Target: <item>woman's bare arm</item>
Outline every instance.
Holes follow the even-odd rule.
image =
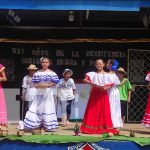
[[[6,75],[4,70],[2,70],[1,73],[2,77],[0,77],[0,82],[5,81],[7,81]]]

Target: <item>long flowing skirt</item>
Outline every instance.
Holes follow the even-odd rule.
[[[0,83],[0,124],[2,125],[7,124],[7,111],[6,106],[4,93],[2,87]]]
[[[109,100],[110,106],[111,115],[113,126],[114,128],[118,128],[123,127],[123,124],[121,116],[121,107],[120,96],[119,91],[117,87],[112,87],[108,92],[109,96]]]
[[[100,91],[99,89],[95,88],[93,88],[91,92],[89,100],[87,106],[84,116],[84,118],[82,124],[80,128],[80,130],[82,133],[93,134],[101,134],[111,132],[114,134],[116,134],[119,132],[113,128],[111,118],[109,102],[107,91]]]
[[[150,127],[150,93],[148,96],[148,100],[145,112],[144,116],[142,120],[142,125],[144,125],[146,127]]]
[[[54,101],[53,92],[51,88],[46,88],[48,89],[37,89],[36,92],[35,97],[30,107],[28,112],[27,113],[24,120],[24,127],[27,129],[43,128],[49,131],[58,127],[58,124],[56,114]]]

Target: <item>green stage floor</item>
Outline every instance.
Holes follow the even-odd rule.
[[[142,146],[150,145],[150,138],[140,138],[134,137],[120,136],[116,136],[110,137],[108,138],[106,134],[102,137],[84,136],[79,136],[61,135],[57,135],[51,134],[53,135],[48,134],[50,135],[25,135],[21,137],[19,137],[15,135],[10,135],[7,137],[1,137],[0,140],[6,140],[4,139],[15,141],[21,141],[33,143],[50,144],[68,143],[74,143],[87,142],[91,142],[108,141],[131,141],[136,143]]]

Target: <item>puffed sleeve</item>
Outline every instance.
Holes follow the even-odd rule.
[[[1,63],[0,66],[0,72],[5,69],[5,68]]]
[[[38,72],[34,74],[32,78],[32,83],[39,83],[40,81],[40,75],[39,77]]]
[[[112,74],[114,75],[114,84],[116,85],[120,85],[120,81],[117,75],[116,74]]]
[[[51,82],[57,84],[59,81],[59,79],[56,73],[53,73],[52,77],[51,78]]]
[[[88,81],[94,81],[95,72],[88,72],[88,74],[87,72],[85,76]]]

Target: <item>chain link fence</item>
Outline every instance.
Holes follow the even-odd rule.
[[[130,81],[133,87],[131,99],[131,103],[129,104],[127,112],[128,112],[127,117],[127,121],[130,122],[139,122],[141,121],[144,114],[148,97],[147,83],[145,80],[146,73],[150,70],[150,50],[145,50],[129,49],[128,52],[128,78]]]

